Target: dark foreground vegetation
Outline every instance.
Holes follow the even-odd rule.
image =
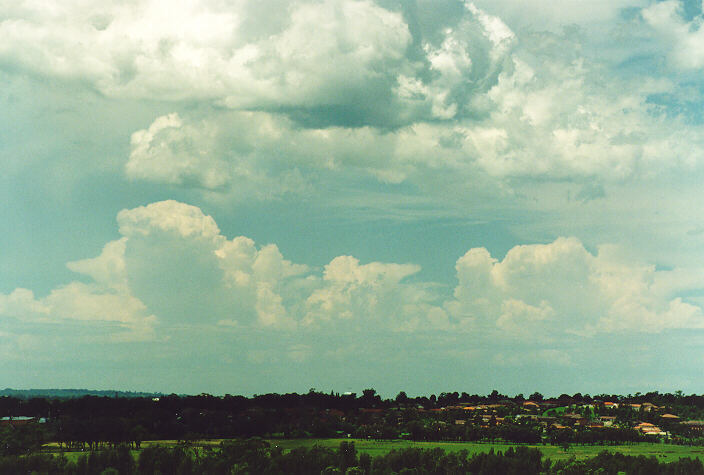
[[[401,391],[394,399],[383,399],[371,388],[360,394],[327,394],[311,390],[305,394],[270,394],[252,397],[199,395],[193,396],[112,397],[91,395],[80,397],[0,397],[0,473],[90,474],[131,473],[187,474],[192,473],[514,473],[704,473],[700,459],[685,458],[667,462],[651,457],[616,454],[605,451],[586,459],[549,460],[538,450],[521,444],[558,446],[564,455],[575,445],[597,446],[648,443],[704,446],[704,396],[654,393],[630,395],[564,395],[548,399],[538,393],[509,397],[496,392],[483,396],[457,392],[411,398]],[[504,443],[517,444],[507,450],[486,453],[410,447],[376,455],[357,452],[352,442],[345,442],[336,450],[325,446],[299,447],[287,451],[260,438],[294,439],[327,438],[386,440]],[[206,439],[230,439],[218,445],[196,446],[191,441]],[[143,441],[170,440],[177,446],[143,446]]]
[[[251,438],[330,438],[343,437],[380,440],[403,439],[418,441],[474,441],[564,445],[577,444],[607,445],[649,441],[704,446],[704,396],[651,393],[631,396],[564,394],[556,398],[545,398],[539,393],[509,397],[494,391],[486,396],[452,393],[411,398],[401,391],[394,399],[383,399],[371,388],[360,394],[326,394],[312,390],[305,394],[270,394],[251,397],[198,395],[194,396],[130,397],[85,396],[80,398],[36,397],[28,398],[0,397],[0,455],[28,453],[50,440],[66,450],[93,450],[127,444],[138,450],[143,440],[181,440]]]
[[[544,458],[539,450],[520,446],[501,452],[493,452],[470,455],[465,451],[447,453],[441,449],[425,449],[411,448],[391,451],[387,454],[373,457],[367,454],[358,454],[353,442],[342,442],[337,450],[322,447],[300,448],[285,452],[258,438],[241,441],[227,441],[212,449],[193,449],[186,445],[173,448],[157,447],[144,448],[136,459],[127,446],[91,452],[72,461],[62,456],[39,454],[24,456],[7,456],[0,458],[0,473],[19,474],[23,473],[89,475],[128,474],[253,474],[497,474],[618,474],[704,474],[704,467],[698,459],[683,458],[675,462],[661,463],[654,457],[636,457],[610,453],[605,451],[590,459],[579,461],[572,459],[554,462]]]

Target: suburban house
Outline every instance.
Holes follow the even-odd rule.
[[[658,427],[650,423],[646,422],[641,422],[634,427],[634,429],[640,432],[645,435],[650,435],[663,436],[668,434],[663,431]]]

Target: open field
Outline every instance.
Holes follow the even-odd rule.
[[[299,447],[311,447],[315,445],[332,448],[337,448],[342,441],[354,442],[357,451],[375,456],[383,455],[394,449],[402,449],[412,447],[427,449],[440,448],[448,452],[466,450],[471,454],[487,452],[493,448],[494,451],[504,451],[517,445],[502,443],[449,442],[416,442],[405,440],[395,440],[381,441],[358,439],[266,439],[274,446],[280,447],[286,451]],[[528,447],[537,448],[547,457],[553,460],[565,459],[574,456],[578,459],[593,457],[603,450],[634,456],[656,456],[660,462],[670,462],[675,461],[683,457],[698,458],[704,462],[704,447],[695,447],[653,443],[641,443],[632,445],[586,446],[574,445],[566,452],[557,446],[545,445],[528,445]],[[179,443],[175,440],[144,441],[141,447],[160,446],[173,447]],[[217,439],[192,441],[192,447],[216,447],[223,440]],[[86,452],[64,452],[67,458],[74,460]],[[58,453],[58,446],[55,442],[44,446],[45,450]],[[134,449],[132,452],[136,457],[140,451]]]
[[[399,449],[414,447],[426,449],[441,448],[447,451],[467,450],[470,454],[487,452],[492,448],[496,451],[504,451],[516,444],[492,443],[457,442],[416,442],[404,440],[381,441],[349,439],[269,439],[269,442],[286,450],[301,446],[308,447],[316,444],[333,448],[338,447],[341,441],[354,441],[358,451],[368,453],[373,456],[385,454],[393,449]],[[648,456],[655,456],[661,461],[671,462],[683,457],[698,458],[704,461],[704,447],[695,447],[653,443],[640,443],[642,444],[607,446],[572,446],[567,453],[557,446],[545,445],[529,445],[528,447],[540,449],[544,456],[554,460],[564,459],[574,456],[578,459],[592,457],[604,450],[635,456],[641,455]]]

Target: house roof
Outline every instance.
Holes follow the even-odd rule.
[[[690,426],[699,427],[704,427],[704,421],[700,420],[692,420],[688,421],[685,421],[681,423],[686,425]]]

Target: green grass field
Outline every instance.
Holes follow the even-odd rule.
[[[497,443],[455,442],[416,442],[405,440],[380,441],[357,439],[266,439],[274,446],[280,447],[286,451],[299,447],[311,447],[315,445],[332,448],[337,448],[343,441],[354,442],[357,451],[375,456],[383,455],[394,449],[402,449],[412,447],[427,449],[440,448],[448,452],[466,450],[471,454],[487,452],[492,448],[496,451],[504,451],[517,445]],[[582,459],[592,457],[604,450],[635,456],[656,456],[660,462],[673,462],[683,457],[698,458],[704,462],[704,447],[695,447],[672,445],[656,443],[641,443],[632,445],[600,446],[573,446],[566,452],[559,447],[548,445],[528,445],[528,447],[540,449],[545,457],[555,460],[565,459],[574,456],[578,459]],[[142,448],[157,445],[171,447],[179,443],[174,440],[143,441]],[[217,446],[222,440],[199,440],[192,443],[196,447]],[[82,454],[87,452],[63,452],[67,458],[74,461]],[[44,448],[58,454],[58,446],[54,444],[47,444]],[[132,453],[137,457],[139,452],[133,449]]]
[[[404,440],[382,441],[347,439],[269,439],[269,442],[282,448],[288,450],[298,447],[309,447],[316,444],[336,449],[342,441],[354,441],[358,451],[368,453],[373,456],[387,453],[393,449],[399,449],[414,447],[426,449],[441,448],[447,451],[453,451],[466,450],[471,454],[487,452],[492,448],[496,451],[504,451],[515,445],[499,443],[447,442],[416,442]],[[633,445],[601,446],[573,446],[566,452],[559,447],[547,445],[531,445],[527,447],[540,449],[544,456],[554,460],[564,459],[574,456],[578,459],[592,457],[604,450],[635,456],[641,455],[650,456],[655,456],[661,461],[675,461],[683,457],[698,458],[704,462],[704,447],[694,447],[652,443],[642,443]]]

